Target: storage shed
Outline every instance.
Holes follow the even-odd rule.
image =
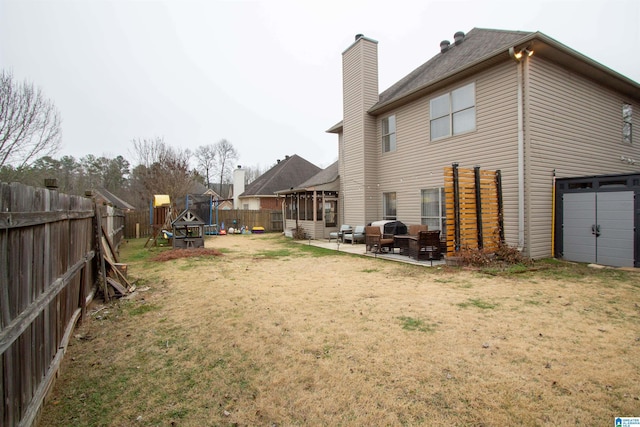
[[[640,267],[640,174],[631,174],[609,175],[558,179],[556,183],[555,248],[555,255],[571,261],[593,263],[621,267]]]
[[[204,247],[204,227],[205,223],[194,213],[188,209],[180,214],[172,223],[173,235],[173,248],[197,248]]]

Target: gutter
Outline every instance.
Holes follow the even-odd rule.
[[[518,158],[518,246],[517,248],[520,253],[524,248],[524,244],[525,202],[524,193],[525,189],[524,180],[524,118],[523,95],[523,61],[519,61],[517,65],[517,124],[518,140],[517,144]]]

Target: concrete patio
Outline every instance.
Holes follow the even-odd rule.
[[[445,265],[445,259],[431,261],[427,260],[416,260],[405,255],[400,255],[397,251],[390,253],[382,253],[366,252],[366,245],[362,243],[345,243],[334,241],[308,239],[310,240],[297,240],[295,241],[301,244],[306,244],[327,249],[354,254],[371,257],[417,265],[429,267]]]

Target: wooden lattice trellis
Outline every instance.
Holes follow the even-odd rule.
[[[459,168],[455,162],[451,167],[445,168],[444,172],[447,227],[447,255],[452,256],[461,249],[476,249],[495,250],[504,239],[501,176],[500,171],[492,171],[482,170],[478,167],[471,169]]]

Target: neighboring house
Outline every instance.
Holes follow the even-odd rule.
[[[438,54],[383,92],[378,93],[377,42],[361,35],[343,53],[343,120],[327,131],[339,135],[340,202],[345,210],[340,223],[361,224],[383,219],[396,219],[409,224],[427,224],[432,228],[445,228],[451,219],[445,217],[443,206],[443,169],[456,163],[465,168],[479,167],[502,172],[505,236],[508,244],[522,249],[525,255],[537,258],[552,256],[552,203],[555,179],[590,176],[632,174],[640,171],[640,85],[539,32],[506,31],[474,28],[468,33],[456,32],[453,43],[442,42]],[[634,227],[626,232],[632,238],[631,253],[638,266],[640,217],[627,202],[624,215],[632,215]],[[618,180],[619,188],[640,195],[639,179]],[[590,228],[583,231],[590,245],[598,246]],[[555,234],[556,249],[563,247],[563,236]],[[628,54],[623,46],[620,55]]]
[[[293,188],[277,191],[278,195],[284,197],[283,214],[285,231],[299,227],[304,228],[305,232],[310,238],[317,239],[328,238],[330,232],[337,230],[339,226],[338,222],[339,214],[338,193],[340,184],[338,171],[339,167],[337,160],[334,164],[319,172],[308,180]]]
[[[243,192],[237,196],[238,200],[237,209],[254,210],[268,209],[277,210],[282,208],[282,199],[276,195],[276,191],[296,187],[317,173],[322,169],[297,155],[290,156],[286,155],[284,160],[278,160],[275,166],[270,169],[246,186]],[[241,175],[234,173],[234,180]]]
[[[222,197],[212,189],[208,189],[201,195],[209,198],[215,206],[217,204],[219,210],[229,210],[233,209],[233,200],[231,197],[225,198]]]

